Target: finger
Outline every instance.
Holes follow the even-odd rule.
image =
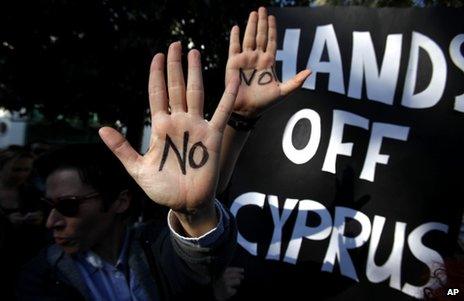
[[[182,68],[181,61],[181,56],[182,48],[180,42],[174,42],[169,47],[167,59],[167,70],[169,101],[169,105],[171,109],[171,112],[186,112],[186,104],[185,85]]]
[[[254,11],[252,12],[251,12],[248,19],[244,37],[243,42],[243,49],[252,50],[254,50],[255,46],[256,34],[256,30],[258,14]]]
[[[233,108],[234,103],[237,95],[240,82],[238,71],[236,71],[231,77],[227,85],[223,95],[220,101],[210,122],[210,124],[213,128],[222,133],[224,130],[228,119]]]
[[[307,77],[311,74],[311,70],[303,70],[296,75],[291,79],[286,82],[281,84],[280,87],[281,96],[285,96],[289,94],[302,86]]]
[[[256,34],[256,45],[258,49],[265,51],[268,37],[268,22],[267,11],[264,7],[260,7],[258,11],[257,36]]]
[[[167,96],[165,80],[164,76],[164,63],[165,57],[163,53],[159,53],[154,56],[152,61],[150,69],[149,84],[148,91],[149,89],[149,102],[151,114],[152,118],[156,114],[160,112],[168,113],[168,100]]]
[[[187,109],[190,114],[194,115],[199,116],[203,119],[203,111],[204,95],[203,82],[201,68],[201,60],[199,51],[194,49],[189,52],[188,57],[188,68],[187,91]]]
[[[129,174],[132,174],[132,170],[134,170],[136,162],[140,156],[132,147],[129,143],[119,132],[112,128],[108,127],[102,127],[99,131],[99,135],[108,148],[112,151],[125,167]]]
[[[277,48],[277,34],[276,21],[274,16],[268,16],[268,37],[266,49],[266,52],[269,53],[275,57]]]
[[[230,33],[229,50],[229,57],[233,55],[233,54],[237,54],[241,52],[241,48],[240,44],[239,33],[240,31],[238,26],[236,25],[234,26],[233,26]]]

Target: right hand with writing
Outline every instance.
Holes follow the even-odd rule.
[[[277,41],[277,33],[275,16],[268,16],[265,7],[260,7],[258,12],[254,11],[250,13],[242,44],[240,42],[239,26],[232,27],[230,36],[229,53],[225,75],[226,84],[235,74],[240,73],[241,82],[233,110],[237,114],[252,125],[255,120],[263,114],[265,110],[276,104],[281,99],[302,86],[305,80],[310,74],[310,70],[303,70],[291,79],[283,83],[279,82],[274,70],[276,61]],[[228,126],[225,132],[221,160],[221,177],[218,191],[222,192],[227,187],[239,155],[248,137],[250,128],[243,130],[237,130],[233,126]]]
[[[187,233],[192,236],[197,236],[215,227],[217,222],[214,204],[214,197],[218,179],[219,159],[223,132],[235,101],[239,83],[239,75],[231,72],[225,91],[211,120],[207,121],[203,117],[203,107],[204,95],[200,54],[197,50],[191,50],[188,55],[188,71],[187,86],[185,86],[181,62],[182,47],[179,41],[170,45],[167,57],[167,90],[165,79],[165,58],[163,54],[156,54],[151,65],[149,83],[149,99],[152,123],[150,148],[144,156],[137,153],[120,133],[109,127],[100,128],[99,133],[104,142],[120,160],[128,172],[152,200],[173,210]]]
[[[277,33],[275,17],[267,15],[267,11],[264,7],[260,7],[258,12],[254,11],[250,13],[245,32],[242,45],[240,43],[238,26],[233,27],[230,35],[229,56],[226,68],[226,82],[228,82],[233,75],[240,71],[241,83],[237,97],[234,106],[234,112],[249,118],[253,118],[257,117],[283,97],[294,91],[302,86],[305,80],[310,74],[310,70],[304,70],[300,72],[288,81],[283,83],[279,82],[275,74],[274,68],[276,61],[277,39]]]

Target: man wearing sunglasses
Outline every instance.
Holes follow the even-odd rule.
[[[99,129],[101,138],[122,164],[128,173],[152,201],[170,208],[168,216],[168,231],[152,227],[130,230],[125,216],[130,208],[132,198],[128,183],[116,164],[106,164],[111,157],[106,154],[74,148],[74,154],[66,154],[53,158],[47,173],[45,201],[52,207],[46,226],[52,229],[56,244],[49,248],[34,261],[24,273],[19,291],[21,300],[182,300],[193,299],[201,285],[208,284],[222,271],[233,254],[236,232],[233,218],[215,199],[221,165],[221,189],[226,184],[241,149],[257,116],[283,96],[298,88],[309,74],[306,70],[287,83],[279,83],[273,74],[272,67],[275,62],[276,40],[275,20],[262,7],[258,13],[251,12],[241,50],[238,27],[232,28],[228,63],[226,73],[226,90],[210,122],[203,119],[203,86],[199,51],[189,51],[187,85],[184,81],[181,63],[181,43],[171,43],[167,57],[167,86],[164,73],[165,57],[159,53],[152,60],[148,89],[152,123],[151,146],[145,155],[138,154],[120,133],[110,128]],[[260,74],[259,79],[251,80],[257,70]],[[240,73],[249,80],[240,82]],[[229,120],[232,110],[237,114]]]
[[[78,213],[80,204],[87,200],[94,199],[100,196],[100,192],[94,192],[81,196],[75,196],[61,197],[55,200],[43,197],[42,201],[51,207],[51,209],[56,209],[58,213],[64,216],[71,217],[75,217]]]
[[[219,156],[223,132],[234,103],[240,81],[238,74],[231,78],[215,113],[210,121],[203,119],[203,89],[199,51],[189,51],[187,85],[185,86],[181,62],[181,44],[177,42],[170,45],[167,57],[167,90],[164,75],[165,58],[163,54],[154,55],[150,71],[149,90],[152,119],[152,134],[150,148],[143,156],[137,153],[118,131],[106,127],[99,130],[100,136],[108,147],[116,156],[99,148],[72,146],[51,155],[45,165],[46,183],[45,201],[52,206],[46,225],[52,230],[55,243],[36,258],[22,274],[19,290],[20,300],[182,300],[193,296],[220,274],[233,254],[236,232],[232,217],[215,198],[219,169]],[[127,172],[150,199],[171,209],[168,215],[168,229],[148,228],[130,230],[126,216],[132,201]]]

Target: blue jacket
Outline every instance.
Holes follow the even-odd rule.
[[[234,217],[229,213],[230,218],[225,225],[223,234],[212,246],[205,248],[195,247],[184,244],[164,226],[146,225],[137,228],[131,240],[129,254],[129,266],[132,272],[136,273],[138,280],[151,300],[183,300],[198,295],[205,299],[210,292],[210,285],[212,281],[219,277],[233,256],[236,242],[236,227]],[[71,300],[90,300],[89,291],[71,257],[67,254],[57,245],[52,245],[44,250],[31,262],[23,269],[18,284],[18,300]]]

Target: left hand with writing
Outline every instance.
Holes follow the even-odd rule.
[[[150,147],[146,154],[142,155],[136,152],[122,135],[112,128],[104,127],[99,132],[104,142],[119,159],[128,172],[151,199],[158,204],[164,205],[172,209],[189,236],[200,236],[216,226],[217,222],[214,200],[219,171],[219,155],[224,130],[235,100],[239,83],[238,74],[230,73],[226,89],[210,122],[203,118],[203,107],[204,95],[200,54],[197,50],[191,50],[188,55],[188,68],[187,87],[185,86],[181,62],[181,43],[177,42],[170,45],[167,57],[167,90],[166,87],[164,69],[164,54],[156,54],[151,64],[149,84],[149,100],[151,112],[152,128]]]

